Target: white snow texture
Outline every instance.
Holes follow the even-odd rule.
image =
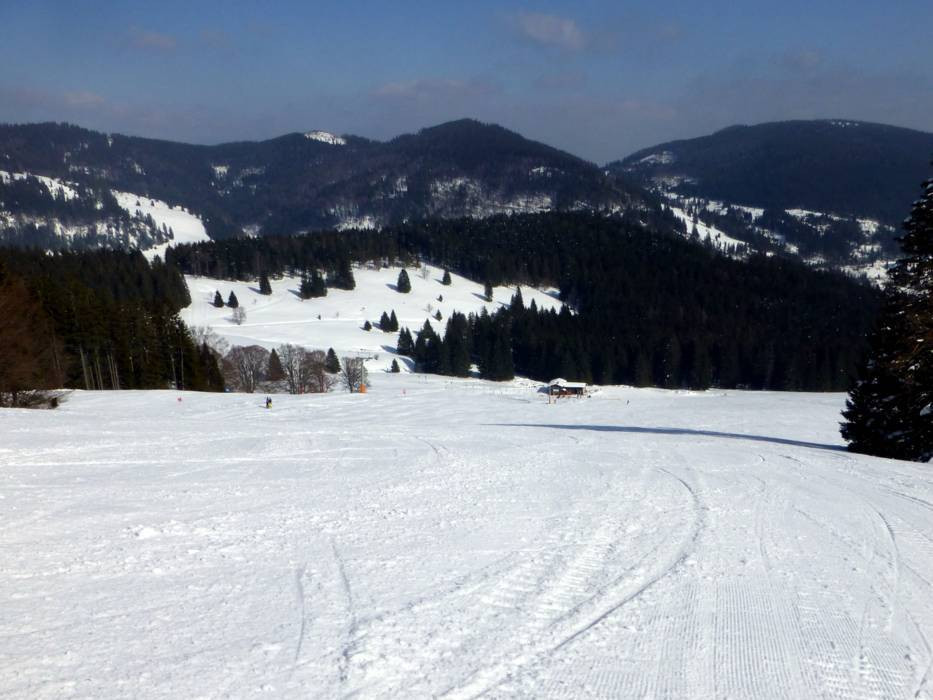
[[[186,276],[193,304],[182,311],[182,319],[191,326],[207,326],[232,345],[261,345],[271,350],[284,342],[324,351],[332,347],[341,358],[346,355],[368,357],[367,366],[370,370],[388,369],[395,357],[404,368],[407,360],[394,355],[399,333],[383,333],[377,325],[382,313],[395,311],[401,328],[408,327],[414,335],[428,320],[441,336],[451,312],[478,313],[485,307],[491,314],[510,302],[517,289],[513,287],[494,287],[492,302],[483,301],[484,286],[451,272],[450,286],[441,284],[444,269],[426,265],[407,269],[411,286],[410,293],[398,293],[394,288],[402,268],[394,266],[383,268],[355,267],[356,288],[351,291],[330,288],[326,297],[301,300],[298,294],[300,277],[271,278],[272,295],[259,295],[257,282],[234,282],[203,277]],[[534,301],[539,309],[561,308],[556,289],[539,290],[522,286],[522,296],[526,305]],[[246,313],[246,321],[236,326],[229,308],[217,308],[212,305],[215,291],[219,291],[225,301],[232,290]],[[370,332],[362,329],[367,320],[375,326]],[[435,318],[436,311],[442,312],[441,321]]]
[[[605,389],[589,399],[564,399],[551,406],[530,381],[505,384],[378,372],[368,394],[277,396],[267,411],[262,396],[156,392],[77,392],[57,411],[4,410],[0,451],[0,695],[20,698],[389,697],[930,698],[933,618],[933,477],[928,466],[852,455],[841,449],[837,431],[842,395]]]

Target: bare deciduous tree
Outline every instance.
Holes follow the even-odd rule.
[[[367,384],[367,374],[363,359],[354,357],[344,357],[341,364],[340,380],[343,386],[351,393],[360,391],[361,387]]]
[[[282,367],[287,388],[290,394],[297,394],[302,392],[308,380],[306,374],[307,368],[304,359],[306,352],[303,348],[292,344],[283,344],[278,347],[277,351]]]
[[[225,379],[229,385],[234,386],[239,390],[248,393],[253,393],[263,379],[268,363],[269,352],[260,346],[234,346],[225,357],[223,363]]]
[[[228,342],[218,334],[210,326],[190,326],[190,334],[192,338],[198,346],[206,343],[211,350],[218,356],[222,357],[228,353],[230,346]]]
[[[334,377],[326,371],[326,353],[320,350],[316,350],[307,353],[305,357],[309,382],[308,385],[308,391],[315,393],[325,393],[331,390],[336,381]]]
[[[296,394],[309,392],[320,393],[330,391],[336,380],[326,372],[326,354],[319,350],[310,351],[294,345],[287,344],[280,346],[277,350],[285,376],[286,384],[290,393]]]
[[[240,325],[246,320],[246,311],[242,306],[238,306],[233,309],[232,315],[232,319],[235,324]]]

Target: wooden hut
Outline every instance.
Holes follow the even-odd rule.
[[[586,395],[587,384],[583,382],[570,382],[562,378],[558,378],[550,381],[548,385],[548,394],[551,398],[574,397],[582,397]]]

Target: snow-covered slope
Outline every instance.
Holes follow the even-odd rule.
[[[235,282],[190,276],[186,278],[193,303],[181,312],[184,321],[191,326],[208,326],[232,345],[258,344],[270,349],[284,343],[293,343],[313,349],[326,349],[333,347],[338,355],[369,356],[368,368],[375,370],[388,368],[393,358],[399,333],[384,333],[377,325],[382,313],[395,311],[400,327],[408,327],[414,334],[428,319],[438,333],[442,334],[448,317],[454,310],[463,313],[480,312],[484,306],[491,312],[511,301],[515,287],[494,287],[493,302],[487,303],[483,299],[484,286],[451,273],[452,285],[441,285],[443,270],[428,265],[408,269],[412,290],[405,294],[396,291],[395,287],[401,267],[378,268],[360,267],[354,269],[356,288],[351,291],[330,288],[326,297],[303,300],[297,295],[301,278],[291,277],[271,280],[272,296],[259,295],[257,282]],[[556,290],[538,290],[523,286],[522,295],[526,305],[534,301],[539,308],[560,308]],[[225,302],[232,290],[247,314],[241,326],[234,323],[231,309],[213,307],[214,291],[219,291]],[[361,329],[367,319],[374,327],[370,332]],[[434,318],[437,311],[441,311],[441,321]]]
[[[743,249],[745,244],[741,241],[731,237],[726,233],[713,226],[708,225],[698,220],[695,223],[690,216],[682,209],[671,205],[671,211],[678,220],[683,221],[687,228],[688,235],[692,235],[694,225],[700,241],[708,241],[717,248],[723,249],[733,245]]]
[[[4,410],[0,455],[0,695],[20,698],[343,697],[740,698],[929,698],[933,692],[933,475],[928,466],[851,455],[839,449],[841,395],[714,392],[695,394],[618,388],[549,406],[534,387],[376,373],[369,394],[276,396],[271,410],[262,409],[262,396],[158,392],[77,393],[58,411]]]
[[[119,205],[132,215],[150,216],[158,228],[163,228],[172,234],[171,241],[149,249],[144,253],[151,260],[157,255],[164,258],[165,251],[170,245],[200,242],[210,240],[200,218],[179,206],[172,206],[162,201],[144,197],[131,193],[113,190],[113,193]]]
[[[209,240],[201,218],[179,206],[172,206],[163,201],[128,192],[110,190],[118,206],[106,211],[101,193],[75,183],[32,173],[0,171],[0,184],[32,178],[45,188],[52,198],[85,205],[77,214],[73,211],[59,218],[55,212],[27,213],[21,211],[17,201],[0,201],[0,229],[9,229],[19,233],[17,243],[53,247],[88,247],[135,248],[143,250],[150,261],[157,255],[163,257],[168,246],[180,243],[193,243]],[[120,208],[129,214],[129,219],[121,215]],[[39,227],[45,229],[41,235],[38,231]]]
[[[13,180],[23,180],[32,176],[44,185],[53,196],[60,197],[67,201],[74,199],[77,195],[76,191],[67,183],[59,179],[28,173],[11,173],[6,171],[0,170],[0,182],[9,182]]]
[[[695,225],[700,240],[706,241],[723,250],[737,252],[741,255],[757,250],[770,254],[779,251],[798,256],[806,263],[815,267],[836,269],[856,277],[863,277],[883,285],[894,259],[890,244],[895,232],[891,226],[866,218],[847,218],[831,213],[792,208],[781,211],[794,225],[764,225],[765,210],[761,208],[691,196],[682,196],[661,181],[655,183],[659,194],[663,197],[672,214],[685,224],[685,235],[690,236]],[[835,255],[831,261],[818,251],[821,237],[828,242]],[[841,224],[851,230],[845,243],[840,243],[838,230],[834,232],[829,229]]]

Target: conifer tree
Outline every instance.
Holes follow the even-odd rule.
[[[925,461],[933,460],[933,179],[924,183],[925,195],[916,203],[904,225],[905,234],[900,240],[903,254],[890,273],[890,281],[885,291],[885,303],[877,326],[871,337],[869,355],[856,386],[850,393],[841,432],[852,451],[902,459]]]
[[[339,289],[352,290],[355,288],[355,279],[352,270],[352,268],[348,254],[342,253],[339,257],[336,265],[331,275],[331,285]]]
[[[328,373],[333,374],[339,373],[341,370],[340,362],[333,348],[329,348],[325,360],[325,369]]]
[[[372,325],[370,321],[366,320],[363,325],[362,329],[365,331],[371,331],[372,329]]]
[[[397,284],[397,291],[401,293],[409,293],[411,289],[410,279],[406,270],[402,269],[398,275]]]
[[[205,341],[199,347],[198,359],[206,390],[221,392],[225,390],[225,383],[221,372],[217,362],[217,357]]]
[[[284,370],[280,359],[275,349],[273,349],[270,354],[266,374],[266,378],[270,381],[278,381],[284,378]]]
[[[400,373],[400,368],[396,359],[393,359],[391,364],[390,371],[392,373]]]
[[[229,307],[235,309],[239,307],[239,303],[235,294],[232,290],[228,296],[227,305]]]
[[[484,297],[487,302],[491,302],[493,299],[493,288],[491,282],[486,281],[484,287]]]
[[[412,356],[414,351],[414,341],[408,328],[402,328],[400,332],[396,350],[397,354],[405,356]]]
[[[390,324],[390,330],[393,332],[397,332],[399,329],[399,325],[397,317],[395,313],[394,308],[391,312],[389,320]]]
[[[440,310],[439,310],[434,314],[435,319],[439,321],[442,320],[442,314]]]
[[[259,284],[259,288],[260,294],[267,295],[272,295],[272,290],[269,278],[266,272],[262,272],[260,276]]]
[[[442,282],[443,285],[448,286],[452,284],[451,276],[449,270],[445,268],[443,273]]]
[[[380,329],[384,332],[392,332],[391,322],[387,313],[383,312],[380,318],[379,323]]]
[[[516,293],[513,295],[510,306],[512,312],[523,311],[525,307],[521,290],[521,287],[516,287]]]
[[[215,291],[213,302],[213,306],[217,308],[221,308],[225,305],[219,291]]]
[[[313,296],[313,290],[311,280],[306,274],[301,279],[299,287],[299,295],[301,299],[306,300]]]
[[[455,311],[447,321],[443,342],[443,353],[446,359],[448,373],[454,376],[464,377],[469,376],[470,367],[469,334],[469,325],[464,315]]]
[[[420,370],[424,372],[433,373],[437,372],[441,364],[441,342],[429,321],[427,319],[424,325],[417,335],[414,345],[413,357]]]
[[[323,275],[315,268],[311,273],[309,279],[309,295],[314,298],[327,296],[327,289],[326,282]],[[352,271],[350,273],[352,277]]]

